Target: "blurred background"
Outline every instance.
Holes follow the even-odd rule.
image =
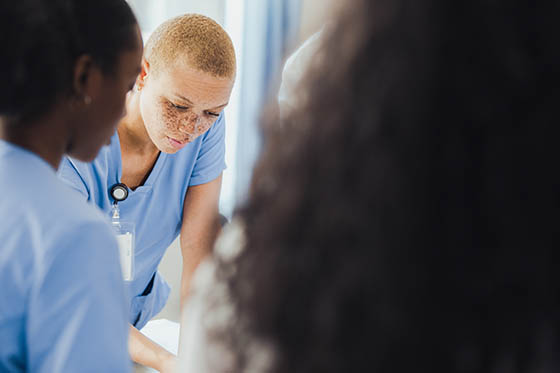
[[[226,158],[227,168],[224,172],[220,204],[221,213],[229,218],[237,204],[243,201],[246,195],[254,162],[259,153],[260,139],[258,120],[261,111],[268,100],[276,97],[285,60],[306,39],[322,27],[331,14],[331,0],[128,0],[136,14],[142,30],[144,42],[157,26],[169,18],[186,13],[198,13],[208,16],[223,26],[232,39],[236,51],[237,61],[237,76],[230,103],[225,110],[226,120]],[[181,266],[180,248],[177,239],[169,248],[160,265],[160,270],[172,288],[170,298],[166,306],[156,318],[165,318],[175,322],[179,322],[179,293]]]

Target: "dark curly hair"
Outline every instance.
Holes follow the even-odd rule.
[[[11,122],[22,122],[24,118],[34,118],[48,111],[57,100],[73,93],[72,82],[74,64],[80,55],[89,54],[105,73],[115,73],[118,54],[126,50],[133,50],[137,45],[137,22],[126,0],[17,0],[15,1],[2,1],[0,8],[0,44],[4,51],[0,64],[0,70],[4,75],[0,89],[0,115],[11,118]]]
[[[231,327],[213,336],[235,353],[237,372],[245,371],[252,356],[247,346],[252,339],[271,344],[276,358],[270,372],[559,372],[560,302],[560,246],[558,231],[560,179],[558,168],[560,50],[558,46],[560,3],[511,0],[351,0],[324,39],[324,45],[301,86],[309,99],[281,121],[271,114],[264,121],[265,146],[255,171],[249,201],[237,211],[246,228],[246,249],[232,262],[219,262],[218,274],[228,285],[237,318]]]

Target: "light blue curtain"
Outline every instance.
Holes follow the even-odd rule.
[[[237,204],[242,203],[246,198],[254,164],[259,154],[261,142],[261,135],[259,129],[259,116],[267,101],[275,97],[286,52],[295,41],[299,28],[301,5],[301,0],[245,0],[245,24],[243,46],[243,71],[240,95],[240,107],[237,143],[235,190]]]

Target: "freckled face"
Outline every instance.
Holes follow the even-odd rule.
[[[140,93],[140,112],[150,139],[159,150],[166,153],[175,153],[201,135],[208,131],[228,103],[233,85],[233,79],[215,77],[207,73],[193,69],[185,64],[178,64],[151,76],[149,70],[146,76],[144,85]]]

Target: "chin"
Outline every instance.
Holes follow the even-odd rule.
[[[174,154],[178,152],[179,150],[180,149],[175,149],[171,147],[166,147],[164,148],[160,148],[159,150],[164,153],[169,154]]]
[[[176,148],[169,144],[166,137],[157,143],[155,143],[156,146],[159,151],[168,154],[174,154],[181,150]]]
[[[102,146],[102,144],[98,146],[94,146],[86,147],[82,146],[77,148],[71,143],[66,152],[67,155],[74,158],[84,162],[90,162],[94,160],[97,156]]]

